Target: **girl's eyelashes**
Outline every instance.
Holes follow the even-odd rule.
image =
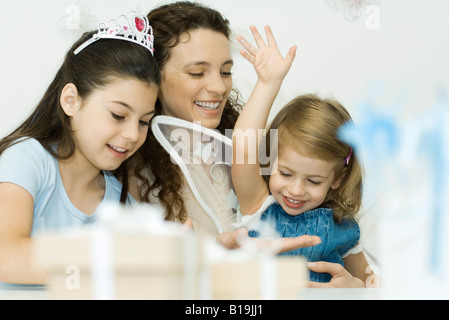
[[[292,175],[290,173],[282,171],[279,171],[281,175],[282,176],[286,177],[290,177]]]
[[[123,116],[113,113],[111,113],[112,116],[115,120],[120,121],[125,119],[125,116]],[[152,120],[147,121],[141,120],[139,122],[140,125],[149,127],[150,125],[150,121]]]
[[[149,128],[150,124],[150,121],[145,121],[141,120],[139,123],[143,126],[148,126]]]
[[[111,114],[114,119],[119,121],[124,119],[126,117],[118,115],[114,113],[111,113]]]
[[[197,73],[189,72],[188,75],[193,78],[200,78],[204,76],[204,73],[200,72],[202,73]],[[220,74],[224,77],[231,77],[233,75],[232,72],[220,72]]]
[[[203,73],[188,73],[190,77],[195,78],[201,78],[203,75]]]
[[[279,170],[280,175],[284,177],[288,177],[287,178],[294,176],[291,173]],[[308,179],[307,181],[314,185],[319,185],[323,182],[320,181],[317,181],[312,179]]]

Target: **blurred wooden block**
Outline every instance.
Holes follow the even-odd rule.
[[[305,287],[308,279],[308,270],[306,266],[306,261],[300,257],[278,257],[267,260],[262,259],[240,262],[226,262],[218,263],[212,266],[212,285],[213,299],[224,300],[239,300],[278,299],[282,300],[293,299],[298,299],[299,294],[301,289]]]
[[[99,247],[94,241],[92,235],[78,235],[66,236],[48,233],[36,238],[35,256],[37,263],[48,271],[48,287],[50,299],[101,299],[105,298],[118,299],[193,299],[198,268],[197,261],[189,261],[187,255],[193,248],[188,248],[186,238],[179,237],[115,234],[104,248]],[[101,252],[102,248],[110,253]]]

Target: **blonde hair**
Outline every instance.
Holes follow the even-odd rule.
[[[270,132],[276,132],[278,136],[278,154],[281,154],[286,147],[291,147],[297,152],[305,156],[311,157],[330,162],[337,161],[342,164],[336,166],[335,171],[337,179],[344,175],[338,189],[330,189],[325,200],[321,206],[333,209],[335,221],[339,223],[345,218],[355,218],[361,207],[362,199],[362,169],[356,155],[348,144],[341,141],[338,137],[338,130],[345,124],[352,121],[350,114],[339,102],[329,99],[321,99],[316,95],[310,94],[297,97],[291,101],[276,115],[268,129],[266,141],[270,141]],[[345,164],[345,159],[352,153],[348,165]],[[270,151],[272,156],[277,152]]]

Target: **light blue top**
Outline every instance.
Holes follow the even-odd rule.
[[[34,200],[34,214],[32,232],[32,236],[39,232],[49,230],[59,230],[65,228],[71,228],[95,222],[102,207],[111,202],[119,204],[122,185],[109,171],[103,171],[105,182],[105,194],[102,201],[93,214],[87,215],[76,208],[71,202],[64,188],[60,174],[57,159],[50,154],[37,140],[31,138],[20,142],[6,149],[0,156],[0,182],[8,182],[13,183],[27,190],[32,196]],[[129,194],[129,203],[135,202]]]

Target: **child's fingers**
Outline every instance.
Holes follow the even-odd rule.
[[[266,46],[265,42],[264,41],[257,28],[253,25],[249,27],[252,33],[257,45],[259,49],[265,48]]]
[[[329,273],[332,277],[338,275],[340,275],[346,273],[346,271],[343,266],[337,263],[331,263],[323,261],[320,261],[316,262],[308,262],[307,265],[309,269],[315,272],[320,273]]]
[[[258,49],[253,46],[245,39],[241,36],[239,35],[237,38],[237,40],[241,43],[245,50],[251,54],[251,55],[256,56],[258,52]]]
[[[255,62],[255,57],[247,52],[248,51],[242,50],[240,52],[242,56],[252,64],[256,63]]]
[[[295,58],[297,49],[297,46],[292,46],[284,59],[289,66],[289,67],[291,66]]]
[[[265,26],[265,31],[267,39],[267,42],[269,47],[276,47],[277,49],[277,43],[272,32],[271,28],[269,26]]]
[[[321,239],[317,236],[313,236],[303,235],[304,236],[300,236],[292,238],[280,238],[281,244],[279,252],[280,253],[282,253],[294,250],[301,248],[304,248],[313,246],[317,245],[321,243]]]

